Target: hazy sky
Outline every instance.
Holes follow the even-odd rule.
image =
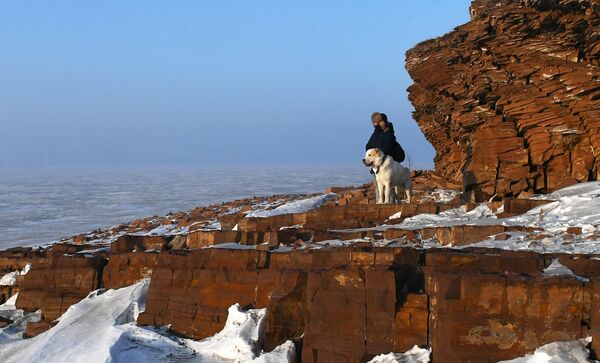
[[[411,117],[412,109],[405,90],[412,83],[404,68],[405,51],[421,41],[441,35],[468,21],[469,0],[405,1],[397,0],[241,1],[141,1],[4,1],[0,15],[0,167],[135,164],[202,164],[347,163],[360,162],[371,130],[370,113],[384,111],[395,125],[397,137],[417,166],[431,164],[434,153]]]

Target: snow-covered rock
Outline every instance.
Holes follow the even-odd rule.
[[[503,361],[498,363],[588,363],[595,362],[589,359],[589,351],[586,347],[591,341],[592,337],[587,337],[579,340],[571,341],[555,342],[547,344],[535,350],[533,354],[511,360]]]
[[[416,345],[409,350],[403,353],[394,353],[382,354],[375,357],[367,363],[428,363],[430,360],[431,348],[427,349],[420,348]]]
[[[553,259],[552,263],[545,269],[543,271],[544,275],[549,276],[571,276],[580,281],[584,282],[588,282],[590,280],[575,274],[572,270],[565,266],[561,264],[558,259]]]
[[[229,308],[229,315],[224,329],[217,334],[202,341],[197,341],[175,337],[163,329],[154,327],[140,327],[136,325],[136,320],[140,312],[144,310],[149,280],[144,280],[134,285],[116,290],[98,290],[90,293],[88,297],[70,307],[53,328],[31,339],[0,339],[0,362],[83,362],[87,363],[102,362],[163,362],[167,361],[190,362],[266,362],[295,362],[295,348],[292,342],[286,342],[269,353],[264,353],[260,349],[264,328],[266,309],[253,309],[243,312],[237,304]]]
[[[303,213],[317,208],[333,198],[337,194],[333,193],[326,193],[328,194],[320,195],[315,197],[303,199],[285,203],[273,209],[252,211],[246,214],[246,217],[257,217],[262,218],[285,214],[299,213]]]
[[[8,273],[4,275],[0,279],[0,286],[10,286],[15,285],[17,276],[22,275],[26,275],[29,271],[31,267],[31,263],[28,263],[23,269],[19,271],[15,271]]]

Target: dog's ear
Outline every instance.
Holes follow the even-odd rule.
[[[384,156],[384,154],[382,150],[380,149],[376,149],[377,157],[381,157],[380,158]]]

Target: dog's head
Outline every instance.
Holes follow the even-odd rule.
[[[381,165],[385,156],[381,149],[375,148],[374,149],[370,149],[366,151],[365,156],[362,160],[363,164],[368,167],[372,168],[376,168],[380,166],[382,166]]]

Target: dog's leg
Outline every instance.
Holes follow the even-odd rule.
[[[398,186],[394,186],[393,190],[394,192],[394,194],[392,198],[392,203],[395,204],[401,204],[400,194],[400,189]]]
[[[409,188],[408,187],[405,191],[407,197],[408,203],[411,203],[411,189]]]
[[[373,184],[375,188],[375,198],[376,204],[379,204],[380,202],[380,198],[381,192],[380,194],[379,186],[377,182],[377,179],[375,174],[373,174]]]
[[[387,204],[391,204],[392,200],[391,201],[392,195],[392,188],[390,184],[386,184],[388,185],[385,185],[385,198],[384,203]]]
[[[378,183],[378,190],[379,192],[377,198],[377,204],[383,204],[384,202],[385,192],[383,183]]]

